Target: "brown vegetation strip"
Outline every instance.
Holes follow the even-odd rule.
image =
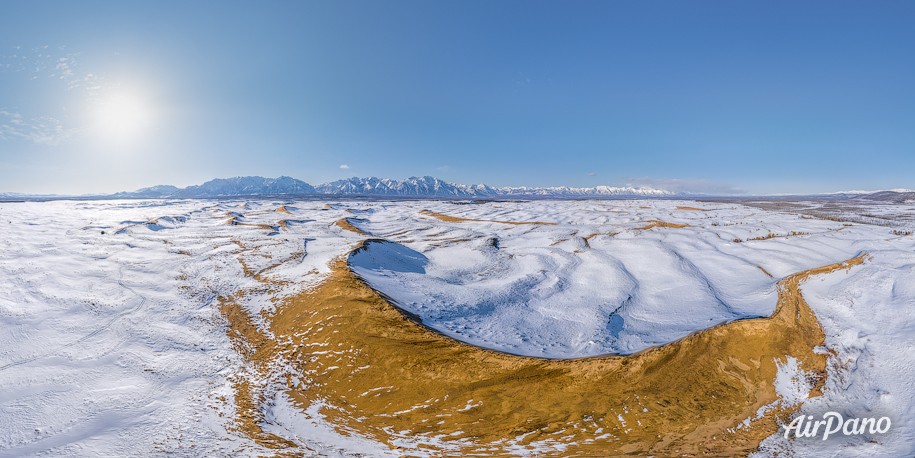
[[[532,221],[528,222],[524,221],[513,221],[491,220],[472,219],[452,216],[425,210],[419,212],[425,215],[431,216],[446,222],[487,222],[514,225],[555,225],[558,223],[552,222],[548,222]]]
[[[313,290],[287,299],[268,320],[273,339],[267,338],[229,298],[223,305],[237,349],[256,367],[266,368],[278,360],[290,363],[305,375],[300,386],[287,379],[288,393],[302,410],[318,401],[323,402],[322,415],[341,432],[355,432],[393,446],[398,437],[440,436],[460,449],[449,454],[507,455],[506,441],[516,439],[521,446],[544,440],[567,445],[562,454],[572,456],[655,455],[659,456],[744,455],[755,449],[762,439],[778,431],[777,421],[786,419],[792,411],[778,407],[743,429],[735,427],[778,399],[773,385],[777,361],[789,356],[797,358],[802,369],[816,373],[814,396],[819,394],[825,380],[826,355],[814,353],[813,348],[824,344],[824,334],[800,292],[800,283],[810,276],[849,268],[865,260],[860,256],[847,261],[797,273],[778,282],[778,304],[772,317],[741,320],[703,330],[672,343],[627,356],[610,356],[571,360],[550,360],[513,356],[465,344],[423,327],[354,275],[343,258],[335,261],[328,279]],[[260,442],[276,446],[279,440],[249,431]],[[431,445],[427,447],[435,454],[445,453]]]
[[[784,237],[784,238],[809,235],[810,234],[806,232],[792,231],[786,234],[782,234],[768,233],[767,235],[750,238],[744,240],[736,237],[733,241],[736,243],[741,243],[745,241],[760,241]]]

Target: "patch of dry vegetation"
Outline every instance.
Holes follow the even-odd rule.
[[[733,239],[733,242],[738,243],[742,243],[745,241],[760,241],[784,237],[784,238],[796,236],[804,236],[810,234],[807,232],[792,231],[786,234],[776,234],[771,232],[766,235],[746,239],[746,240],[738,238]]]

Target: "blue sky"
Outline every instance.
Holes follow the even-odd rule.
[[[641,1],[561,2],[521,1],[299,2],[19,2],[0,3],[0,191],[66,193],[109,192],[159,184],[189,185],[215,177],[242,175],[290,175],[315,184],[348,176],[404,177],[429,174],[457,182],[502,185],[647,185],[693,191],[771,193],[915,187],[915,2]],[[126,132],[116,137],[108,132],[113,122]],[[124,107],[114,93],[133,101]]]

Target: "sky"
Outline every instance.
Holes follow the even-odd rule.
[[[250,1],[133,2],[9,1],[0,3],[0,192],[80,194],[130,190],[158,184],[193,185],[216,177],[289,175],[315,184],[351,176],[405,177],[431,175],[453,182],[540,186],[640,185],[679,191],[723,193],[802,193],[915,187],[915,2],[858,1],[440,1]]]

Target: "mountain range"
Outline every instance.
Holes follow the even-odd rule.
[[[74,196],[9,193],[0,193],[0,201],[21,200],[47,200],[67,198],[105,199],[186,198],[212,198],[235,197],[327,195],[334,196],[361,196],[476,199],[511,198],[545,199],[556,198],[669,198],[711,197],[700,193],[675,192],[647,187],[613,187],[609,186],[577,187],[560,186],[548,187],[496,187],[484,184],[471,185],[447,182],[431,176],[415,177],[400,180],[372,177],[354,177],[321,184],[315,186],[291,177],[268,178],[257,176],[212,179],[202,184],[182,188],[170,185],[160,185],[111,194]],[[825,194],[768,196],[779,199],[809,198],[843,200],[847,199],[890,202],[915,201],[915,191],[904,189],[896,189],[887,191],[851,191]],[[749,199],[767,196],[718,196]]]
[[[250,176],[215,179],[202,184],[183,188],[167,185],[154,186],[133,191],[114,193],[111,198],[209,198],[246,196],[319,195],[413,197],[457,198],[544,197],[671,197],[679,194],[673,192],[643,187],[612,187],[606,186],[584,187],[495,187],[484,184],[470,185],[447,182],[430,176],[412,177],[402,180],[371,177],[360,178],[354,177],[313,186],[303,181],[286,176],[271,178]]]

